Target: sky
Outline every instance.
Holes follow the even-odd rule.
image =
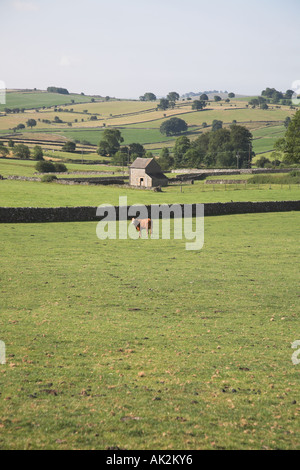
[[[248,2],[240,0],[215,0],[211,2],[198,0],[0,0],[0,78],[8,89],[21,88],[46,89],[49,85],[67,88],[70,92],[124,98],[138,98],[146,92],[153,92],[158,98],[174,91],[180,94],[210,90],[219,90],[248,95],[260,94],[265,87],[273,87],[281,91],[293,88],[293,83],[300,79],[300,31],[299,24],[300,0],[252,0]]]

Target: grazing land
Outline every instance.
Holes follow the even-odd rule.
[[[299,212],[212,217],[205,220],[205,243],[202,250],[189,252],[184,249],[185,240],[97,240],[95,223],[1,225],[1,340],[6,342],[8,364],[0,366],[0,449],[105,449],[112,447],[129,449],[299,449],[299,366],[293,365],[291,343],[297,339],[299,312],[298,264]]]
[[[171,222],[171,240],[155,239],[99,240],[96,235],[97,222],[26,224],[0,224],[1,256],[0,292],[1,304],[0,340],[6,343],[6,364],[0,365],[0,449],[300,449],[299,422],[299,365],[292,362],[292,343],[299,339],[299,212],[286,212],[205,217],[205,246],[199,251],[185,251],[185,239],[176,238]],[[0,107],[0,130],[5,143],[17,137],[32,146],[41,142],[45,158],[65,162],[70,173],[101,172],[107,175],[128,173],[126,167],[114,166],[109,159],[95,153],[104,127],[119,127],[126,145],[137,141],[156,154],[165,146],[173,147],[175,138],[161,135],[158,128],[166,117],[179,115],[189,123],[187,137],[193,139],[210,129],[213,119],[221,119],[227,127],[234,119],[252,131],[254,149],[258,155],[272,153],[276,139],[284,134],[283,120],[295,112],[285,105],[264,110],[248,108],[244,99],[209,104],[209,109],[195,113],[188,101],[179,102],[174,109],[163,112],[155,109],[157,104],[148,102],[92,99],[81,95],[60,95],[40,92],[20,93],[9,93],[7,106],[22,105],[26,112],[6,115]],[[157,204],[300,200],[299,179],[278,174],[263,178],[244,175],[221,175],[222,180],[242,180],[234,184],[207,184],[203,181],[171,185],[158,192],[130,188],[126,186],[68,185],[6,179],[0,181],[0,207],[41,207],[119,205],[119,196],[127,196],[127,204]],[[14,160],[12,152],[5,158],[0,158],[0,176],[36,177],[35,160]],[[12,128],[30,118],[37,119],[37,127],[13,133]],[[61,147],[67,139],[77,140],[77,153],[64,152]],[[64,123],[53,123],[54,116],[60,116]],[[62,110],[46,109],[42,106],[59,106]],[[35,107],[29,106],[33,95]],[[100,159],[104,164],[91,164]],[[221,179],[216,174],[208,179]]]
[[[37,109],[43,107],[50,107],[60,105],[69,104],[73,101],[77,103],[91,102],[91,97],[82,95],[74,94],[67,94],[51,93],[43,91],[29,91],[21,90],[19,91],[10,91],[6,93],[6,103],[0,105],[0,110],[7,108],[14,108]]]
[[[135,100],[123,100],[111,99],[107,101],[99,97],[94,98],[80,95],[62,95],[57,93],[37,92],[13,92],[7,93],[7,105],[0,105],[0,132],[3,137],[8,135],[13,138],[13,129],[20,124],[25,124],[28,119],[36,119],[36,126],[32,129],[26,128],[14,134],[25,139],[35,136],[37,140],[39,134],[51,133],[59,138],[63,137],[97,146],[101,138],[104,127],[117,128],[121,131],[125,145],[135,142],[144,145],[146,149],[158,154],[162,147],[174,147],[175,137],[162,135],[159,130],[163,121],[171,117],[179,117],[187,122],[188,126],[187,136],[193,140],[202,133],[211,130],[213,119],[222,120],[224,127],[229,126],[234,121],[248,128],[253,134],[254,151],[258,154],[273,150],[276,139],[282,136],[285,130],[283,123],[286,117],[292,117],[296,111],[285,105],[270,105],[269,109],[265,110],[248,106],[246,97],[231,99],[229,103],[223,100],[219,102],[209,101],[207,107],[200,111],[193,111],[192,106],[192,101],[184,100],[178,101],[173,109],[161,110],[157,108],[158,101],[146,102]],[[3,109],[17,107],[25,109],[25,112],[6,114]],[[57,116],[61,122],[54,122]],[[204,121],[208,127],[203,127]]]
[[[291,185],[265,184],[257,184],[217,185],[207,185],[201,182],[197,182],[193,185],[182,185],[170,186],[159,193],[151,191],[122,187],[94,185],[85,186],[81,185],[67,186],[55,183],[46,183],[26,181],[5,180],[0,182],[0,199],[2,207],[36,207],[97,206],[101,204],[108,204],[119,205],[119,196],[127,196],[128,204],[164,204],[183,203],[187,204],[196,203],[241,201],[254,201],[299,200],[300,188],[298,184]]]

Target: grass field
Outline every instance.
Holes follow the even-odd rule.
[[[300,192],[300,185],[259,184],[243,185],[207,185],[201,182],[197,182],[193,185],[180,185],[165,187],[161,193],[145,190],[111,186],[84,186],[80,185],[72,186],[59,185],[55,183],[46,183],[23,181],[4,180],[0,182],[0,207],[36,207],[97,206],[101,204],[108,204],[119,205],[119,196],[127,196],[129,204],[158,204],[219,202],[242,201],[264,201],[299,200]]]
[[[0,449],[7,449],[167,449],[299,449],[299,365],[293,365],[291,343],[299,339],[299,301],[298,267],[299,213],[270,213],[205,218],[205,245],[201,251],[185,251],[185,240],[99,240],[96,236],[96,223],[40,224],[1,225],[1,340],[6,343],[7,364],[0,366]]]
[[[23,108],[27,109],[40,108],[44,106],[48,107],[51,106],[67,104],[67,103],[71,104],[72,99],[76,103],[82,103],[91,101],[91,97],[74,94],[65,95],[57,93],[52,93],[36,91],[13,91],[6,93],[6,104],[0,104],[0,111],[2,111],[6,108]]]
[[[283,137],[287,129],[283,126],[275,126],[271,128],[270,127],[266,128],[259,129],[252,132],[253,138],[253,150],[258,154],[262,152],[273,151],[275,142],[280,138]]]
[[[37,176],[37,170],[35,169],[36,161],[28,160],[7,160],[9,159],[1,160],[0,158],[0,174],[5,177],[10,176],[24,176],[28,177]],[[71,163],[67,162],[66,165],[68,172],[85,172],[89,171],[97,172],[95,171],[108,172],[122,172],[122,167],[118,166],[119,167],[108,165],[92,165],[76,163]],[[59,152],[54,154],[57,158]],[[52,157],[53,155],[50,151],[49,155]],[[80,161],[80,155],[77,155],[77,156]],[[60,176],[64,176],[63,172]]]

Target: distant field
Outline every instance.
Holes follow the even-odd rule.
[[[252,131],[253,139],[253,150],[257,153],[273,150],[275,142],[280,138],[284,136],[286,130],[285,126],[281,125],[282,126],[266,127]]]
[[[203,111],[192,111],[192,101],[178,101],[175,108],[163,111],[155,109],[159,102],[144,102],[137,100],[119,100],[115,99],[91,102],[91,97],[78,95],[65,95],[36,92],[13,92],[7,94],[12,104],[17,103],[19,107],[25,107],[21,103],[40,105],[40,112],[32,109],[20,114],[10,114],[6,116],[0,116],[0,134],[7,133],[14,136],[12,129],[19,124],[26,125],[26,121],[30,118],[36,119],[37,125],[30,130],[27,126],[22,132],[22,138],[44,138],[56,136],[87,143],[97,146],[102,137],[104,128],[118,128],[121,132],[125,145],[135,142],[143,145],[157,156],[163,147],[173,148],[177,136],[166,136],[161,134],[159,130],[160,126],[165,120],[175,116],[185,120],[189,127],[186,135],[192,140],[202,133],[210,130],[213,119],[222,120],[224,128],[230,126],[233,121],[245,126],[253,133],[253,149],[257,155],[254,160],[262,153],[272,152],[277,139],[283,136],[285,131],[283,124],[284,119],[288,116],[292,117],[296,111],[287,106],[280,106],[270,105],[268,111],[245,106],[249,97],[235,98],[228,103],[223,101],[216,103],[211,100]],[[50,109],[41,109],[42,104],[54,105],[54,101],[64,111],[60,112]],[[53,123],[56,116],[61,119],[64,123]],[[90,121],[91,115],[97,115],[97,120]],[[48,143],[47,147],[51,149],[58,148]],[[62,104],[68,99],[70,104]],[[48,120],[50,125],[41,121]],[[203,128],[204,121],[208,127]],[[70,103],[73,98],[75,103]]]
[[[0,111],[2,111],[6,108],[14,108],[18,107],[27,109],[38,108],[45,106],[64,105],[62,104],[71,103],[72,99],[77,103],[81,103],[89,101],[90,103],[91,97],[74,94],[65,95],[57,93],[40,92],[37,91],[33,92],[6,92],[6,104],[0,104]]]
[[[121,134],[124,139],[123,145],[128,145],[134,142],[142,144],[153,143],[159,143],[163,141],[174,141],[174,137],[167,137],[160,133],[159,129],[151,128],[153,129],[133,129],[125,126],[120,129]],[[69,138],[80,141],[85,140],[91,143],[91,144],[98,145],[102,137],[103,130],[89,130],[91,129],[85,131],[81,130],[77,131],[73,130],[61,131],[61,135],[63,135]]]
[[[110,117],[110,115],[128,114],[129,113],[142,112],[149,109],[156,108],[157,104],[156,102],[145,102],[136,100],[114,100],[116,101],[91,102],[83,104],[79,104],[74,107],[74,111],[81,113],[86,110],[91,114],[99,114],[104,117]],[[69,109],[73,108],[72,105],[65,108]]]

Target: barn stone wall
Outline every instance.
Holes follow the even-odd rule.
[[[152,178],[148,175],[146,174],[145,169],[131,168],[129,170],[129,183],[131,186],[135,186],[140,187],[140,186],[147,187],[152,187]],[[141,183],[141,178],[143,178],[143,180]]]

